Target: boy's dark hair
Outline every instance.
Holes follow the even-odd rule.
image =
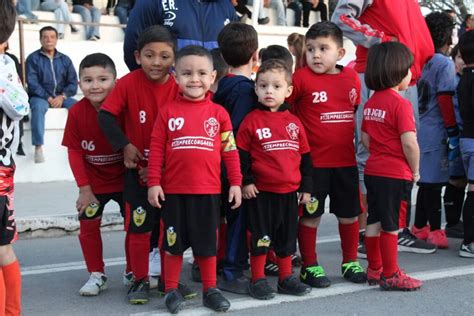
[[[426,23],[430,32],[433,43],[436,51],[437,50],[448,44],[449,46],[452,41],[452,35],[454,27],[454,22],[450,15],[444,12],[435,12],[428,14],[425,18]]]
[[[454,62],[457,54],[458,54],[459,50],[459,44],[456,44],[452,49],[450,53],[450,57],[451,57]]]
[[[213,60],[214,70],[216,70],[216,79],[215,81],[217,82],[227,74],[229,69],[229,66],[225,61],[222,56],[220,48],[215,48],[211,50],[212,60]]]
[[[293,68],[293,58],[290,52],[286,47],[278,45],[269,45],[263,52],[261,57],[261,61],[262,63],[270,59],[277,59],[282,61],[286,64],[287,68],[291,71]]]
[[[105,54],[101,53],[96,53],[88,55],[81,61],[79,68],[79,77],[80,77],[83,69],[92,67],[97,66],[107,69],[108,68],[115,78],[117,74],[115,65],[113,61],[110,57]]]
[[[16,17],[16,10],[12,0],[2,0],[0,6],[0,44],[2,44],[8,40],[13,31],[15,27]]]
[[[374,45],[369,49],[367,61],[367,65],[365,75],[365,83],[369,89],[377,91],[395,87],[399,84],[408,73],[409,70],[413,63],[413,55],[409,49],[404,45],[398,42],[386,42]]]
[[[308,30],[305,36],[306,40],[310,39],[313,40],[319,37],[331,37],[336,43],[338,47],[343,47],[343,34],[340,28],[335,24],[331,22],[327,21],[323,21],[312,25]]]
[[[189,45],[184,47],[179,50],[176,56],[176,64],[178,64],[179,60],[187,56],[194,56],[207,57],[207,58],[213,68],[213,59],[211,53],[205,48],[201,46],[197,45]]]
[[[279,59],[269,59],[265,61],[264,61],[259,68],[256,75],[256,82],[258,82],[258,79],[260,75],[269,71],[273,71],[284,72],[285,78],[286,82],[287,80],[288,85],[292,85],[292,72],[287,66],[285,62]]]
[[[58,32],[54,27],[50,26],[46,26],[42,28],[41,28],[39,32],[40,36],[40,40],[42,37],[44,32],[49,31],[51,31],[55,32],[57,38],[58,36]]]
[[[177,45],[175,36],[165,27],[160,25],[155,25],[147,28],[141,33],[138,39],[137,44],[137,49],[139,53],[142,50],[144,46],[150,43],[158,43],[156,42],[166,43],[172,47],[174,53],[176,53]]]
[[[465,64],[468,65],[474,64],[474,30],[470,30],[462,35],[458,43],[461,56]]]
[[[247,64],[258,48],[258,36],[256,30],[250,25],[239,22],[231,22],[224,27],[220,32],[218,36],[218,44],[221,50],[223,57],[227,64],[233,67],[239,67]]]

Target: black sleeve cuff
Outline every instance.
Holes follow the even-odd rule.
[[[300,170],[302,177],[301,183],[300,185],[299,192],[312,193],[313,189],[313,179],[312,172],[313,174],[313,169],[311,157],[309,153],[307,153],[302,155],[301,159]]]
[[[241,166],[241,170],[243,178],[242,183],[244,185],[254,184],[255,180],[251,171],[251,160],[250,153],[241,149],[239,149],[239,154]]]
[[[127,138],[118,124],[115,116],[109,112],[100,109],[98,117],[99,125],[102,131],[106,137],[112,147],[113,151],[118,151],[131,142]]]

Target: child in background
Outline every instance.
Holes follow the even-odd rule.
[[[288,48],[291,53],[295,58],[295,71],[305,66],[305,40],[304,35],[297,33],[292,33],[288,36],[287,40]]]
[[[225,61],[222,56],[222,54],[220,48],[215,48],[211,50],[211,54],[213,59],[214,70],[216,71],[216,78],[210,89],[211,92],[215,93],[217,90],[219,81],[228,74],[229,70],[229,66]]]
[[[459,106],[463,125],[463,129],[461,134],[460,147],[467,178],[469,183],[467,197],[463,209],[464,239],[459,251],[459,256],[467,258],[474,258],[474,172],[473,158],[474,156],[474,67],[474,29],[463,34],[459,41],[459,50],[466,66],[463,70],[463,73],[457,89]]]
[[[90,278],[78,292],[84,296],[95,296],[107,288],[107,277],[104,273],[104,266],[100,228],[102,215],[105,205],[112,200],[119,204],[121,213],[123,214],[123,177],[125,169],[123,163],[123,154],[113,150],[100,129],[97,118],[100,107],[115,85],[116,77],[115,63],[105,54],[97,53],[86,56],[81,62],[79,69],[79,85],[84,95],[83,99],[78,102],[70,109],[66,123],[62,145],[68,148],[69,163],[79,189],[79,196],[76,202],[76,208],[79,214],[79,220],[80,226],[79,239]]]
[[[203,288],[203,304],[213,310],[220,312],[227,311],[231,304],[216,287],[216,272],[217,232],[219,224],[221,197],[221,159],[225,165],[230,186],[227,200],[235,210],[241,203],[241,194],[240,187],[242,180],[239,164],[239,158],[233,135],[230,117],[224,108],[212,102],[208,91],[216,76],[212,63],[212,55],[204,47],[191,45],[183,48],[177,53],[175,76],[181,92],[175,100],[167,103],[159,112],[153,131],[150,146],[148,202],[154,206],[162,209],[162,227],[167,230],[161,232],[166,270],[165,279],[166,296],[165,304],[170,313],[176,313],[184,307],[184,296],[177,290],[182,264],[184,251],[191,246],[200,269]]]
[[[447,185],[449,178],[449,161],[453,161],[459,153],[459,131],[454,112],[453,97],[456,86],[454,62],[447,55],[450,48],[454,25],[450,16],[443,12],[433,12],[426,16],[426,21],[435,49],[435,54],[424,66],[421,77],[418,82],[419,98],[419,112],[420,124],[418,132],[418,139],[421,153],[420,162],[420,179],[418,183],[419,188],[417,195],[415,221],[412,231],[416,237],[435,245],[439,248],[448,248],[448,242],[445,231],[441,229],[441,191],[443,186]],[[448,138],[448,151],[446,144]]]
[[[278,45],[271,45],[266,48],[266,49],[261,51],[260,58],[260,62],[263,64],[266,60],[273,59],[277,59],[285,63],[286,67],[291,71],[289,72],[293,72],[293,58],[290,52],[286,47]]]
[[[289,112],[289,106],[285,101],[292,91],[290,70],[282,60],[270,59],[263,62],[257,74],[256,89],[259,102],[257,109],[248,114],[241,125],[237,139],[243,176],[243,194],[248,210],[247,236],[251,254],[250,260],[252,276],[252,281],[249,285],[249,295],[257,299],[264,300],[274,298],[275,292],[268,284],[264,271],[267,254],[271,246],[275,252],[279,272],[278,293],[301,296],[311,292],[311,287],[299,281],[292,273],[291,255],[296,251],[298,205],[309,202],[312,183],[312,168],[309,145],[302,125],[298,118]]]
[[[410,68],[413,62],[413,55],[407,47],[397,42],[387,42],[372,46],[369,50],[365,80],[368,88],[375,91],[374,95],[365,103],[362,127],[362,142],[369,152],[369,157],[366,164],[364,180],[367,188],[368,213],[365,240],[368,264],[367,275],[368,283],[372,285],[379,284],[382,290],[415,290],[421,287],[422,281],[407,276],[398,266],[398,229],[406,225],[407,210],[410,206],[413,182],[419,180],[419,150],[416,138],[416,129],[413,111],[410,102],[400,96],[398,91],[407,89],[411,79],[411,73]]]
[[[15,164],[13,158],[19,139],[19,122],[29,111],[28,97],[21,83],[12,59],[0,52],[0,119],[2,123],[0,142],[1,157],[0,162],[0,280],[0,315],[21,315],[21,279],[20,266],[12,246],[17,237],[16,227],[14,217],[14,180]],[[0,45],[4,51],[8,40],[15,27],[16,13],[13,1],[1,1],[0,7]]]
[[[306,56],[307,66],[296,71],[293,77],[294,90],[288,101],[292,106],[292,110],[304,125],[309,141],[313,166],[313,190],[311,200],[303,208],[298,227],[298,241],[303,263],[300,276],[303,282],[314,287],[327,287],[331,284],[323,268],[318,262],[316,247],[317,230],[324,211],[326,198],[330,196],[330,212],[336,215],[339,223],[338,227],[341,240],[342,256],[341,272],[344,278],[355,283],[365,283],[366,274],[357,260],[357,253],[359,226],[357,217],[360,213],[358,178],[353,140],[355,127],[354,114],[360,100],[360,81],[356,72],[352,69],[337,65],[344,55],[342,32],[336,25],[330,22],[320,22],[312,26],[306,34]]]

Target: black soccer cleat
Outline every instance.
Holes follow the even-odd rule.
[[[290,295],[301,296],[308,294],[312,291],[311,286],[301,282],[298,278],[292,275],[278,283],[278,293]]]
[[[210,288],[207,292],[203,293],[203,305],[217,312],[223,312],[227,311],[230,307],[230,302],[222,295],[221,291],[216,288]]]
[[[260,279],[255,282],[249,282],[249,286],[248,289],[249,295],[253,297],[254,298],[261,300],[267,300],[271,299],[275,297],[275,292],[270,286],[268,283],[267,279],[263,278],[261,279]]]
[[[185,299],[177,289],[174,289],[166,294],[165,297],[165,304],[168,310],[171,314],[177,314],[185,305]]]
[[[129,303],[135,305],[148,303],[149,297],[149,283],[147,280],[141,279],[143,280],[134,281],[129,290],[127,295],[127,299]]]

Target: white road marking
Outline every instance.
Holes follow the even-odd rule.
[[[301,297],[278,295],[272,300],[264,301],[257,300],[250,298],[232,299],[230,311],[234,311],[275,305],[290,302],[301,302],[317,298],[321,298],[339,295],[378,289],[378,287],[363,285],[359,285],[348,283],[340,283],[323,290],[317,290],[313,289],[311,293],[305,296]],[[474,274],[474,265],[467,265],[458,267],[420,272],[411,274],[412,276],[425,281],[435,280],[445,278]],[[199,315],[207,315],[216,314],[204,307],[197,307],[193,306],[192,309],[183,309],[183,314],[196,316]],[[149,312],[130,314],[132,316],[148,316],[169,315],[169,313],[164,311],[158,312]]]

